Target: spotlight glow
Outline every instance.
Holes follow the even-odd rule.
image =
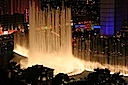
[[[20,62],[22,66],[22,68],[32,67],[30,66],[35,65],[37,64],[42,65],[55,69],[54,73],[55,75],[59,73],[65,73],[69,75],[75,75],[83,72],[84,70],[84,63],[82,63],[82,61],[76,58],[71,55],[60,54],[56,53],[58,54],[54,53],[55,54],[49,54],[45,55],[47,54],[42,55],[43,57],[43,58],[39,56],[42,56],[35,53],[33,54],[36,54],[32,56],[34,57],[29,57],[28,67],[27,65],[26,67],[26,62],[25,60],[21,60],[21,62]],[[35,57],[36,55],[36,59]]]

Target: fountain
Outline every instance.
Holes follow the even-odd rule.
[[[28,60],[27,64],[25,60],[21,60],[20,63],[22,64],[22,68],[26,68],[33,65],[37,64],[42,65],[55,69],[55,73],[54,74],[60,73],[61,72],[66,73],[69,75],[73,75],[78,74],[84,71],[84,64],[79,59],[75,58],[72,54],[72,44],[71,39],[72,41],[71,32],[71,9],[67,7],[64,7],[64,3],[62,3],[62,9],[58,8],[59,9],[54,9],[49,6],[51,5],[48,5],[48,8],[43,9],[45,10],[42,10],[37,6],[35,1],[33,0],[29,3],[30,14],[29,19],[30,28],[29,31],[29,39],[21,39],[27,36],[23,35],[25,36],[18,35],[21,37],[17,38],[16,36],[14,41],[15,43],[14,53],[15,52],[24,56],[25,55],[28,59]],[[29,48],[29,52],[24,45],[26,45],[27,42],[23,42],[26,41],[26,40],[29,41]],[[22,41],[24,44],[21,44]],[[20,34],[22,34],[21,32]]]
[[[25,35],[27,34],[20,32],[18,32],[14,34],[14,51],[13,49],[14,52],[23,56],[28,57],[29,53],[29,46],[28,35]]]
[[[40,7],[37,6],[34,0],[31,0],[29,4],[30,13],[29,20],[30,27],[29,31],[29,35],[27,35],[24,33],[16,33],[14,39],[14,52],[24,56],[27,57],[27,61],[24,59],[20,61],[22,68],[26,68],[33,65],[38,64],[39,64],[55,69],[54,73],[55,75],[61,72],[63,73],[67,73],[69,75],[73,75],[78,74],[84,71],[84,70],[93,71],[94,68],[107,68],[114,72],[119,71],[120,71],[124,74],[126,74],[128,72],[127,67],[120,65],[112,65],[113,61],[114,60],[110,59],[110,64],[106,63],[107,61],[107,57],[103,56],[94,56],[90,55],[90,50],[89,52],[90,47],[88,46],[90,46],[89,41],[87,44],[86,42],[88,50],[86,52],[82,51],[81,52],[77,51],[75,51],[75,57],[73,56],[72,51],[72,46],[71,39],[72,41],[71,32],[71,9],[67,7],[64,7],[64,3],[62,3],[62,9],[58,8],[59,9],[54,9],[48,5],[48,8],[44,8],[44,10],[41,10]],[[123,71],[122,69],[123,66]],[[80,56],[79,54],[80,52]]]

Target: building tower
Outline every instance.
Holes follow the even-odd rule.
[[[100,12],[101,10],[100,17],[100,23],[101,27],[100,34],[103,35],[108,35],[110,36],[115,34],[116,32],[121,30],[121,27],[124,20],[127,19],[128,7],[128,1],[126,0],[101,0],[101,6],[100,10],[101,8]]]
[[[8,15],[17,13],[24,14],[24,11],[29,8],[29,0],[0,0],[0,15]]]

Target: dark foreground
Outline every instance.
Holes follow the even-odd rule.
[[[61,85],[59,84],[62,83],[65,85],[94,85],[94,83],[97,83],[95,85],[104,85],[104,80],[101,80],[97,82],[98,79],[96,79],[97,75],[99,77],[96,72],[90,72],[84,71],[83,73],[73,76],[68,77],[67,75],[66,75],[66,79],[62,79],[65,78],[65,77],[61,77],[65,75],[65,74],[62,73],[58,74],[56,78],[55,76],[52,80],[53,83],[52,84],[52,85]],[[120,84],[116,84],[118,85],[126,85],[125,82],[128,82],[128,77],[126,77],[118,76],[118,74],[116,75],[119,77],[117,77],[118,79],[116,80],[120,79],[121,79],[121,80]],[[20,55],[14,54],[14,56],[12,60],[10,61],[14,61],[18,63],[19,63],[21,59],[24,59],[26,57],[21,57]],[[102,69],[101,73],[97,73],[100,74],[100,77],[103,77],[99,79],[104,79],[104,78],[107,80],[106,76],[105,78],[104,76],[104,73]],[[114,81],[115,83],[119,82],[115,80],[112,81],[109,81],[109,82],[109,83],[106,84],[108,85],[112,85],[110,82],[112,82]],[[94,82],[93,82],[95,77],[95,80],[96,78],[95,82]],[[107,76],[106,73],[105,75]],[[47,84],[50,85],[51,85],[51,84]],[[59,78],[58,76],[59,75]],[[63,80],[60,80],[61,79]],[[108,81],[107,82],[106,80],[107,83]]]

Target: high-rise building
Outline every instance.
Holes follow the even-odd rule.
[[[91,21],[98,22],[99,24],[100,12],[100,0],[80,0],[82,1],[77,0],[75,1],[73,1],[72,4],[71,9],[72,7],[72,15],[74,19],[74,21],[78,22],[79,21]]]
[[[10,0],[0,0],[0,15],[10,14],[10,9],[11,7]]]
[[[29,8],[29,0],[11,0],[11,14],[15,13],[19,13],[23,14],[25,10]]]
[[[25,10],[29,8],[29,0],[0,0],[0,15],[4,15],[18,13],[23,14]]]
[[[127,19],[128,11],[128,0],[101,0],[101,5],[100,12],[101,10],[100,17],[100,23],[101,27],[100,34],[103,35],[113,35],[118,31],[120,31],[122,26],[125,19]]]
[[[25,22],[25,18],[24,14],[15,14],[11,15],[7,14],[9,15],[0,15],[0,22],[1,26],[5,29],[10,29],[21,28],[25,28],[23,27]]]

